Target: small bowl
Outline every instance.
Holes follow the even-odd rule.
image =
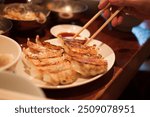
[[[4,18],[0,18],[0,34],[8,36],[11,30],[13,25],[11,21],[8,19]]]
[[[74,34],[75,34],[81,30],[83,28],[81,26],[68,24],[59,24],[61,25],[57,25],[51,28],[50,31],[50,32],[53,36],[58,37],[58,35],[63,34],[60,36],[65,37],[74,36]],[[80,35],[78,36],[82,37],[86,37],[86,38],[90,37],[90,33],[89,30],[85,29],[80,33]],[[65,36],[63,36],[64,33]]]
[[[45,98],[45,96],[42,90],[34,85],[32,82],[23,77],[19,75],[14,74],[14,73],[3,71],[4,72],[0,72],[0,88],[8,90],[22,93],[31,95],[36,96],[43,98]]]
[[[51,1],[50,1],[46,3],[45,3],[47,8],[52,11],[52,14],[55,18],[65,20],[75,20],[79,19],[80,16],[84,15],[84,13],[88,8],[88,7],[85,3],[78,1],[68,0],[70,1],[63,0],[59,0],[55,1],[53,0]]]
[[[12,71],[15,70],[15,67],[21,56],[21,48],[19,44],[17,42],[10,38],[6,36],[2,35],[0,35],[0,72],[6,70]]]
[[[42,25],[46,23],[47,19],[47,18],[49,15],[50,11],[44,8],[37,5],[32,4],[28,3],[11,3],[13,4],[8,4],[4,5],[2,11],[1,10],[2,17],[4,17],[11,20],[13,23],[15,27],[15,29],[22,30],[26,30],[38,28],[42,26]]]

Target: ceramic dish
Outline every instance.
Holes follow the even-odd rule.
[[[0,88],[4,89],[18,92],[27,94],[36,96],[41,97],[43,97],[44,99],[45,96],[42,90],[34,85],[33,83],[25,78],[21,77],[23,76],[15,75],[14,73],[6,72],[0,72]]]
[[[21,56],[21,48],[19,44],[15,41],[12,39],[6,36],[0,35],[0,71],[9,70],[14,70],[16,64],[19,60]]]
[[[20,61],[19,62],[17,65],[16,70],[16,74],[18,74],[22,75],[33,82],[33,83],[39,87],[49,89],[61,89],[74,87],[86,84],[100,78],[105,74],[101,74],[91,78],[86,79],[84,78],[78,78],[74,83],[67,85],[63,85],[53,86],[49,85],[44,82],[40,80],[38,80],[32,77],[28,74],[25,72],[25,68],[23,63],[24,62]],[[98,48],[98,53],[100,53],[108,63],[108,65],[107,72],[106,73],[111,69],[115,61],[115,55],[112,49],[106,44],[101,42],[102,41],[94,40],[94,39],[88,44],[91,45],[96,45],[99,49]],[[51,43],[57,45],[61,45],[60,42],[60,40],[56,39],[50,39],[52,40],[47,40]]]
[[[51,28],[50,31],[51,34],[56,37],[61,33],[74,33],[74,34],[80,31],[82,27],[77,25],[65,24],[60,24],[62,25],[57,25]],[[80,35],[82,37],[89,37],[90,36],[90,32],[86,29],[85,30],[84,29]]]
[[[2,17],[6,18],[12,21],[13,23],[13,27],[16,31],[17,30],[21,31],[34,29],[39,28],[45,24],[50,13],[50,11],[45,9],[46,8],[40,7],[41,6],[25,3],[10,3],[12,4],[8,4],[4,5],[3,9],[0,12]]]
[[[77,1],[73,0],[56,0],[58,1],[53,0],[49,0],[44,3],[48,10],[49,9],[51,11],[52,11],[53,16],[57,18],[55,19],[70,20],[76,20],[80,19],[80,16],[84,16],[86,10],[87,12],[88,8],[88,5],[84,3],[83,2],[78,0],[79,1],[75,0]]]

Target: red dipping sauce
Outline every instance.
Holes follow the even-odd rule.
[[[63,33],[59,33],[58,36],[65,37],[72,37],[76,34],[75,33],[65,32],[61,32]]]

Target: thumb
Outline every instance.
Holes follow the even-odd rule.
[[[102,9],[108,4],[109,0],[100,0],[98,7],[100,9]]]

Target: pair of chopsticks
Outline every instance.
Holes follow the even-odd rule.
[[[40,97],[27,94],[19,92],[9,90],[0,88],[0,100],[46,100],[46,98],[44,98]]]
[[[113,13],[109,18],[107,21],[106,19],[106,21],[93,35],[89,38],[85,44],[86,45],[87,44],[98,35],[98,32],[99,34],[102,30],[103,29],[104,29],[106,25],[107,27],[107,25],[120,11],[124,8],[122,7],[121,7]],[[85,29],[100,15],[105,11],[103,10],[106,10],[109,6],[110,8],[110,3],[108,4],[107,5],[104,9],[101,10],[92,17],[82,28],[79,32],[74,35],[73,39],[74,39]]]

